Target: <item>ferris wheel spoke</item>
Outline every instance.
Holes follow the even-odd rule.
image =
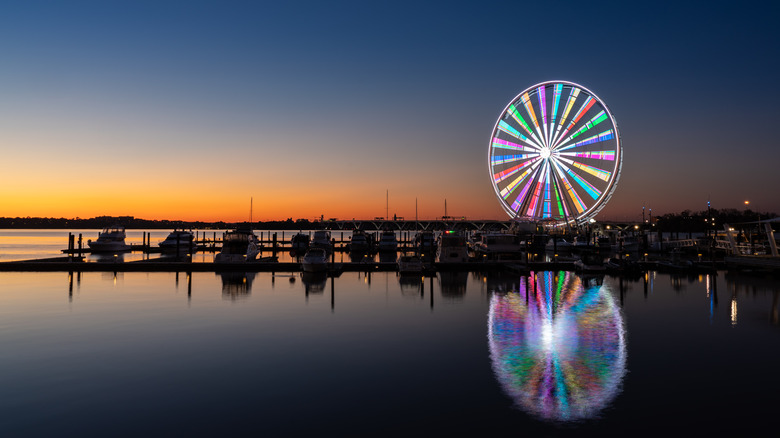
[[[520,144],[501,139],[497,137],[493,137],[492,146],[494,149],[497,148],[513,150],[522,151],[538,151],[538,148],[529,144],[525,145]],[[523,136],[522,141],[527,141],[528,139]]]
[[[564,138],[569,131],[575,126],[583,115],[595,104],[595,100],[590,96],[588,96],[583,104],[574,116],[571,121],[561,135],[560,138]]]
[[[586,207],[584,203],[579,196],[566,176],[565,172],[561,168],[557,162],[554,162],[554,167],[557,175],[564,187],[569,198],[577,211],[577,214],[581,214],[585,211]]]
[[[537,90],[539,101],[540,111],[542,120],[541,122],[544,132],[543,138],[545,145],[549,145],[549,141],[547,127],[547,114],[546,95],[544,86],[540,86]]]
[[[601,195],[602,191],[594,186],[574,171],[569,167],[562,163],[558,162],[557,164],[561,166],[564,170],[574,181],[578,183],[581,188],[584,189],[587,194],[590,195],[593,200],[597,200],[600,195]]]
[[[516,106],[513,103],[508,110],[508,114],[525,130],[528,135],[532,137],[537,144],[541,147],[541,142],[536,138],[535,134],[529,125],[526,121],[522,116]]]
[[[560,217],[565,218],[570,216],[566,204],[561,197],[561,192],[559,184],[555,178],[553,178],[553,188],[558,209],[558,213]]]
[[[588,122],[559,144],[555,144],[552,149],[556,149],[565,146],[569,142],[573,140],[577,137],[594,127],[603,121],[607,118],[606,112],[602,110],[592,118]]]
[[[500,172],[493,174],[494,182],[499,183],[511,177],[518,172],[523,169],[531,165],[535,162],[533,160],[529,160],[525,162],[504,170]]]
[[[533,123],[535,127],[536,132],[538,133],[539,137],[544,138],[541,132],[538,119],[532,105],[530,97],[527,91],[522,97],[522,102]]]
[[[545,162],[542,166],[540,172],[530,199],[529,205],[527,211],[527,215],[530,217],[534,217],[536,214],[536,210],[538,207],[540,198],[543,194],[543,188],[545,184],[547,177],[549,166],[549,162],[545,160]]]
[[[525,203],[530,189],[533,187],[535,182],[538,178],[539,171],[540,167],[538,162],[532,169],[529,169],[529,176],[530,176],[523,186],[520,193],[514,200],[511,207],[512,210],[519,214],[521,209]]]
[[[572,145],[567,146],[563,147],[559,147],[556,151],[561,151],[596,143],[610,140],[614,138],[614,131],[611,129],[603,132],[582,140]]]
[[[615,150],[609,150],[607,151],[599,151],[577,152],[556,152],[555,155],[558,156],[566,156],[582,158],[595,159],[600,160],[615,161]]]
[[[549,126],[549,136],[547,144],[552,144],[552,140],[559,104],[563,86],[562,84],[555,84],[553,94],[553,106],[550,119]]]
[[[527,162],[531,164],[526,164],[527,169],[517,177],[508,185],[503,189],[500,193],[503,199],[507,200],[517,187],[530,175],[531,175],[538,166],[541,160],[537,159]],[[502,179],[507,179],[509,175],[508,175]]]
[[[499,123],[499,129],[508,134],[516,138],[525,142],[529,145],[538,149],[542,149],[542,146],[538,139],[536,139],[535,135],[530,129],[525,121],[513,105],[509,107],[508,114],[512,116],[512,117],[531,137],[530,139],[521,133],[504,120]]]
[[[522,160],[526,160],[529,158],[538,156],[538,154],[516,154],[514,155],[499,155],[491,157],[491,163],[494,165],[511,163]]]
[[[572,88],[566,103],[563,114],[556,129],[556,132],[553,138],[553,145],[560,134],[561,130],[566,122],[568,116],[575,103],[580,92],[580,89],[576,87],[572,87]]]
[[[611,172],[606,170],[601,169],[587,165],[562,157],[558,157],[557,159],[583,171],[600,179],[604,181],[608,181],[611,175]]]

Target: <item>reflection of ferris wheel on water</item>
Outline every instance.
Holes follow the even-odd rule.
[[[606,105],[591,91],[575,83],[563,81],[548,81],[530,87],[514,98],[504,110],[496,123],[491,136],[489,151],[489,166],[494,189],[503,208],[513,219],[549,221],[555,223],[580,224],[595,216],[604,206],[611,196],[619,179],[622,162],[622,151],[616,122]]]

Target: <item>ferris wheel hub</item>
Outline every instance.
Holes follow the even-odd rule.
[[[540,154],[542,159],[547,159],[549,158],[551,154],[551,150],[547,147],[545,147],[541,149]]]

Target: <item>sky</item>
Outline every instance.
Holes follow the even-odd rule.
[[[447,215],[477,219],[507,219],[492,186],[487,160],[492,129],[505,106],[522,90],[546,80],[569,80],[588,88],[607,104],[618,123],[624,155],[621,175],[612,198],[596,219],[640,219],[643,205],[655,214],[705,210],[709,199],[714,208],[746,208],[780,213],[780,147],[777,134],[780,117],[778,4],[771,2],[546,2],[294,1],[0,1],[0,217],[82,217],[127,215],[148,219],[227,221],[304,219],[397,217],[429,219]]]

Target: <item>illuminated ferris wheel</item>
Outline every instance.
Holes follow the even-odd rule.
[[[489,145],[489,165],[492,182],[497,196],[507,214],[515,220],[548,221],[555,224],[580,224],[595,216],[605,205],[613,193],[620,175],[622,163],[622,150],[616,122],[606,105],[592,92],[578,84],[564,81],[548,81],[530,87],[514,98],[504,110],[494,126]]]

